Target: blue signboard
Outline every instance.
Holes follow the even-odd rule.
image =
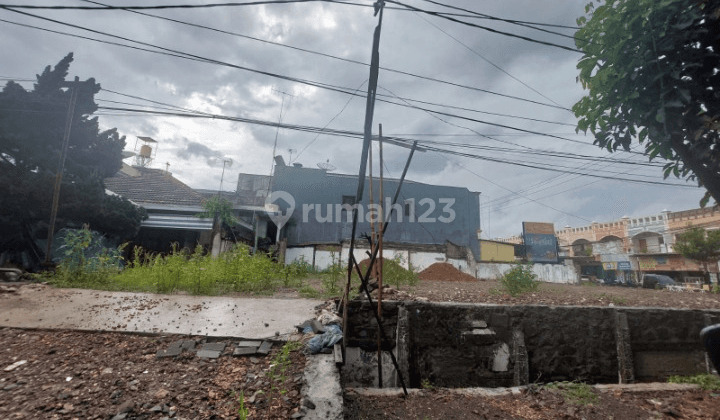
[[[631,269],[631,263],[628,261],[618,261],[617,264],[617,270],[628,271],[632,270]]]
[[[539,262],[550,262],[554,263],[558,262],[558,249],[556,236],[552,234],[542,234],[524,233],[524,240],[526,251],[526,257],[528,261]]]

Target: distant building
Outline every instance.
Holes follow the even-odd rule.
[[[700,282],[703,276],[703,270],[700,264],[684,258],[673,250],[677,235],[690,227],[698,226],[708,230],[720,229],[720,209],[716,206],[702,209],[696,209],[676,212],[664,211],[658,214],[632,218],[626,216],[620,219],[601,223],[594,222],[587,226],[575,227],[568,226],[556,232],[562,256],[572,261],[583,277],[594,277],[612,282],[636,282],[641,280],[643,274],[650,273],[667,275],[680,282],[693,283]],[[717,278],[718,268],[717,264],[711,264],[709,268],[712,277]],[[507,240],[518,239],[514,237]]]

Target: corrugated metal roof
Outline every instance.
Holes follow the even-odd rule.
[[[213,218],[199,218],[191,216],[181,215],[168,215],[148,214],[149,218],[141,223],[141,227],[154,228],[184,229],[191,230],[212,230],[213,224]]]

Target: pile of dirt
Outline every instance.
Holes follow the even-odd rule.
[[[476,278],[459,270],[449,263],[434,263],[418,274],[421,280],[444,281],[455,282],[477,282]]]

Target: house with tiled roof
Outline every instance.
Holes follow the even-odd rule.
[[[149,218],[141,223],[141,227],[135,242],[147,249],[168,253],[173,243],[177,243],[180,248],[194,249],[196,245],[210,246],[213,227],[213,218],[196,218],[197,214],[203,212],[202,205],[203,200],[219,195],[219,191],[194,189],[174,177],[169,171],[139,166],[130,166],[124,163],[121,169],[114,177],[105,179],[106,189],[110,192],[124,197],[147,210]],[[233,231],[227,233],[227,239],[231,241],[245,240],[249,242],[253,241],[259,223],[264,230],[266,223],[261,218],[268,219],[264,209],[264,200],[247,199],[232,192],[224,192],[220,195],[232,203],[234,212],[240,223]]]
[[[146,249],[163,252],[169,251],[173,243],[177,243],[180,248],[194,249],[197,244],[205,246],[210,244],[213,222],[213,218],[199,218],[194,216],[202,211],[203,196],[190,187],[173,177],[171,173],[162,170],[138,166],[130,166],[124,163],[121,169],[114,177],[105,179],[106,189],[110,192],[124,197],[147,210],[149,218],[141,223],[140,230],[134,241]]]

